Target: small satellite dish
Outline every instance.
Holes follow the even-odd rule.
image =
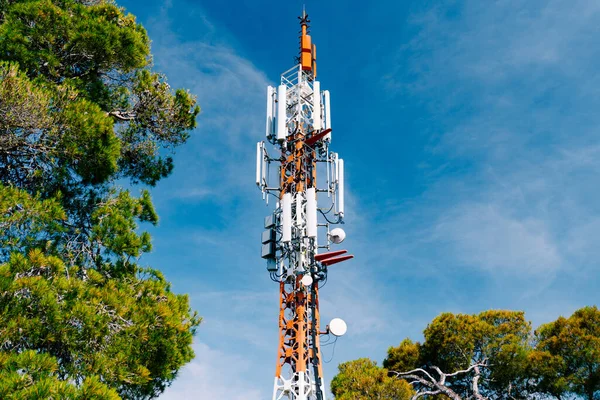
[[[336,228],[332,230],[331,229],[330,235],[331,241],[336,244],[339,244],[343,242],[346,236],[346,234],[344,230],[340,228]]]
[[[338,337],[342,336],[346,333],[347,329],[347,325],[346,324],[342,319],[338,318],[333,318],[329,324],[329,330],[331,334]]]
[[[304,286],[308,287],[312,285],[313,283],[313,278],[309,275],[307,274],[302,277],[301,282]]]

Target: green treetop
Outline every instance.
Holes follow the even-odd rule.
[[[134,183],[153,185],[172,171],[173,160],[168,151],[186,142],[200,112],[194,97],[184,90],[171,90],[164,77],[152,71],[149,40],[144,28],[110,0],[0,0],[0,397],[20,399],[71,398],[104,398],[149,399],[158,396],[174,379],[179,369],[193,358],[192,337],[201,319],[190,310],[187,296],[172,294],[170,286],[159,271],[139,266],[139,257],[152,249],[149,234],[140,230],[140,223],[158,223],[148,190],[137,197],[115,185],[116,180],[125,178]]]
[[[108,1],[47,0],[43,1],[5,1],[0,3],[0,67],[0,127],[2,134],[0,145],[0,179],[30,191],[38,191],[49,197],[61,191],[64,200],[69,200],[67,211],[74,212],[86,205],[87,200],[98,194],[98,186],[122,177],[152,185],[172,171],[173,160],[160,149],[171,149],[185,142],[195,125],[199,109],[193,97],[183,90],[173,92],[162,76],[150,70],[149,40],[145,30],[120,8]]]
[[[382,385],[375,377],[383,370],[388,372],[388,377],[411,383],[414,390],[410,400],[424,399],[439,400],[532,400],[547,399],[566,400],[571,399],[600,400],[600,312],[596,306],[579,309],[569,318],[560,317],[556,321],[541,326],[534,334],[523,312],[492,310],[473,315],[444,313],[434,319],[425,329],[423,344],[406,338],[396,347],[390,347],[382,369],[377,369],[374,363],[364,359],[341,364],[339,373],[332,382],[332,391],[341,395],[373,393]]]
[[[413,392],[409,384],[405,381],[388,376],[388,371],[384,368],[378,367],[376,363],[366,358],[362,358],[357,360],[344,363],[339,365],[339,372],[331,382],[331,391],[337,400],[406,400],[410,399]]]
[[[536,332],[537,345],[536,351],[531,357],[536,361],[532,366],[533,374],[540,379],[539,384],[540,391],[546,394],[552,395],[560,399],[573,395],[580,396],[587,400],[600,400],[600,311],[596,306],[581,308],[568,318],[560,317],[555,321],[541,326]]]
[[[444,313],[434,319],[424,331],[425,341],[421,344],[406,339],[397,347],[391,347],[388,351],[388,355],[383,366],[407,379],[415,378],[420,391],[438,392],[454,399],[468,398],[472,396],[476,398],[513,399],[525,398],[525,370],[527,366],[527,356],[530,350],[530,324],[526,321],[522,312],[493,310],[474,315]]]

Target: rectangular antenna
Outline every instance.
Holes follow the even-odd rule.
[[[303,196],[301,192],[296,193],[296,227],[301,228],[303,224],[303,213],[304,215],[303,208]]]
[[[327,91],[323,91],[324,98],[325,118],[325,124],[324,128],[327,129],[331,129],[331,122],[330,101],[330,95],[329,91],[325,90]],[[331,133],[330,133],[323,139],[326,140],[331,140]]]
[[[321,102],[320,81],[315,81],[313,85],[313,130],[317,131],[322,129]]]
[[[285,193],[282,199],[282,242],[290,242],[292,235],[292,199],[290,193]]]
[[[263,143],[262,141],[262,162],[261,169],[262,173],[261,177],[262,181],[261,182],[264,187],[268,187],[269,186],[268,177],[268,165],[269,167],[268,156],[264,141]]]
[[[339,176],[338,185],[338,210],[339,216],[343,218],[344,214],[344,160],[339,158],[338,165],[338,172]]]
[[[266,131],[266,137],[271,138],[274,132],[274,123],[273,125],[274,119],[274,93],[275,89],[271,86],[268,86],[267,91],[267,108]]]
[[[287,88],[285,85],[281,85],[278,87],[277,110],[277,140],[282,141],[286,139],[287,135]]]
[[[307,200],[306,207],[306,228],[307,236],[313,238],[317,237],[317,203],[316,192],[315,188],[308,188],[306,191]]]
[[[263,142],[259,142],[257,143],[256,156],[256,182],[257,186],[262,187],[261,183],[262,170],[261,172],[263,162],[262,157],[263,159],[263,152],[262,148],[263,146]]]
[[[334,180],[336,184],[339,182],[339,157],[338,153],[335,153],[334,156],[334,170],[333,172],[334,176]]]

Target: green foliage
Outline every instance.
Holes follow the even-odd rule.
[[[595,307],[585,307],[577,311],[569,318],[560,317],[556,321],[543,325],[536,331],[537,341],[536,352],[531,356],[534,362],[533,372],[540,378],[539,388],[544,392],[556,396],[567,394],[579,395],[588,400],[595,400],[600,399],[600,310]]]
[[[189,137],[188,130],[196,126],[196,116],[199,110],[195,105],[195,101],[183,90],[177,90],[174,97],[170,93],[169,86],[160,75],[151,73],[147,70],[142,70],[136,73],[132,87],[125,93],[134,101],[134,105],[128,113],[114,112],[121,119],[136,115],[122,131],[121,136],[124,146],[119,164],[123,175],[132,177],[134,181],[141,181],[152,185],[162,178],[169,175],[173,167],[172,158],[166,157],[155,161],[158,146],[162,143],[164,147],[173,147],[184,143]]]
[[[420,366],[421,352],[421,344],[406,338],[396,347],[390,347],[388,350],[387,356],[383,363],[383,367],[389,370],[394,371],[403,372],[410,371]]]
[[[43,129],[50,125],[52,121],[48,112],[50,104],[50,98],[49,93],[45,89],[38,87],[31,82],[23,73],[19,72],[18,66],[14,63],[0,62],[0,130],[5,131],[24,130],[30,132]]]
[[[514,397],[522,384],[527,366],[527,355],[530,350],[530,341],[531,325],[525,318],[523,312],[496,310],[490,310],[477,315],[471,315],[444,313],[434,319],[424,332],[425,340],[422,346],[420,365],[425,366],[436,366],[448,372],[466,369],[474,363],[487,363],[491,368],[485,368],[483,378],[480,384],[482,393],[494,393],[499,396],[511,390]],[[470,382],[458,379],[452,383],[460,393],[469,393]]]
[[[536,391],[555,398],[560,399],[568,393],[569,389],[568,381],[560,373],[563,363],[560,357],[553,356],[548,352],[544,351],[534,350],[528,356],[528,375],[534,380]]]
[[[29,399],[63,398],[68,399],[147,399],[156,397],[172,382],[181,366],[193,359],[191,340],[201,319],[190,310],[187,296],[173,294],[169,284],[158,271],[139,266],[139,258],[152,249],[150,235],[139,228],[142,223],[157,224],[158,219],[147,189],[138,197],[114,185],[118,178],[153,185],[173,170],[173,159],[168,153],[188,139],[199,111],[195,98],[183,89],[172,90],[163,76],[151,71],[150,41],[142,25],[109,0],[0,0],[0,398]]]
[[[388,376],[388,369],[377,367],[377,363],[366,358],[362,358],[357,360],[344,363],[339,365],[339,372],[332,381],[331,386],[331,390],[336,399],[341,400],[372,400],[376,399],[385,400],[409,400],[413,392],[408,383]]]
[[[42,250],[36,249],[25,255],[14,253],[8,262],[0,266],[0,348],[5,352],[15,354],[28,349],[35,349],[52,355],[59,360],[58,377],[81,384],[90,376],[97,376],[126,398],[150,398],[159,394],[174,377],[179,366],[191,360],[193,356],[191,348],[192,336],[200,320],[195,313],[190,315],[188,297],[171,293],[170,286],[157,271],[136,269],[137,273],[130,274],[125,277],[112,278],[94,269],[83,269],[77,266],[67,267],[59,257],[44,254]]]
[[[541,326],[533,336],[530,323],[526,321],[523,312],[492,310],[475,315],[444,313],[435,318],[425,329],[423,344],[406,339],[396,347],[390,347],[383,365],[392,378],[401,373],[415,384],[414,388],[420,397],[438,400],[451,398],[456,400],[474,398],[499,400],[534,399],[573,399],[600,400],[600,310],[594,306],[579,309],[569,318],[560,317],[556,321]],[[332,386],[341,395],[351,394],[347,398],[370,398],[364,395],[378,387],[375,364],[365,358],[340,365],[340,373],[334,379]],[[473,386],[476,381],[480,397],[474,394]],[[425,392],[446,393],[426,396]]]
[[[118,7],[112,4],[103,2],[90,7],[81,4],[75,1],[63,0],[59,1],[43,0],[41,1],[17,1],[3,7],[4,21],[0,28],[0,53],[5,60],[17,61],[28,75],[33,77],[42,76],[58,83],[65,78],[84,77],[102,71],[118,69],[126,72],[146,66],[149,53],[149,40],[145,31],[131,15],[124,15]]]
[[[0,398],[8,400],[45,400],[55,398],[74,400],[119,400],[120,398],[114,390],[110,389],[95,376],[87,377],[82,385],[78,386],[60,379],[57,375],[58,366],[56,359],[46,354],[40,354],[30,350],[17,354],[0,353]]]
[[[66,218],[66,214],[56,199],[40,200],[39,196],[32,196],[21,190],[11,187],[5,187],[0,182],[0,233],[0,259],[7,259],[13,251],[22,251],[26,252],[33,248],[44,248],[52,246],[60,237],[63,230],[62,223]]]
[[[132,197],[128,191],[121,191],[118,195],[99,205],[92,215],[92,229],[91,240],[97,243],[101,243],[106,253],[124,257],[139,257],[142,252],[149,252],[151,248],[150,236],[146,231],[140,235],[136,234],[137,225],[136,220],[155,224],[159,221],[151,201],[149,191],[143,191],[140,199]]]
[[[117,161],[120,151],[120,144],[113,130],[113,122],[96,104],[84,99],[67,103],[56,121],[61,127],[59,135],[60,144],[58,161],[75,162],[71,171],[65,168],[61,177],[70,172],[74,172],[80,176],[83,184],[89,183],[93,184],[102,183],[117,171]]]
[[[76,200],[64,204],[68,213],[90,212],[83,207],[101,192],[105,184],[124,178],[153,185],[172,171],[173,161],[170,156],[161,154],[161,149],[171,149],[184,143],[195,126],[199,109],[193,96],[181,89],[173,92],[164,77],[149,70],[150,52],[147,34],[134,18],[112,3],[101,1],[85,2],[70,0],[42,0],[38,1],[5,1],[0,4],[1,20],[0,29],[0,151],[0,180],[10,182],[31,192],[40,192],[47,196],[54,196],[59,190],[65,199]]]
[[[479,393],[487,398],[500,399],[515,399],[526,398],[530,393],[528,370],[529,356],[531,352],[531,324],[525,320],[523,312],[492,310],[475,315],[444,313],[435,318],[424,331],[424,340],[423,344],[406,339],[398,347],[390,347],[386,358],[383,363],[384,367],[395,372],[407,372],[419,369],[413,374],[424,378],[423,382],[417,385],[417,389],[431,391],[450,389],[455,396],[466,398],[473,396],[473,380],[476,375]],[[440,373],[448,375],[443,378]],[[435,377],[434,383],[430,377]]]

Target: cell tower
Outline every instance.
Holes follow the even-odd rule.
[[[301,31],[298,64],[282,74],[280,85],[276,88],[269,86],[267,92],[266,140],[257,143],[257,161],[256,182],[268,204],[269,196],[277,198],[274,212],[265,218],[265,230],[262,235],[262,258],[267,260],[267,268],[272,280],[280,284],[279,341],[273,395],[273,399],[325,400],[325,386],[322,369],[321,335],[342,336],[346,331],[346,323],[338,318],[332,320],[325,330],[321,331],[319,312],[319,289],[326,283],[329,266],[353,258],[343,250],[331,251],[331,245],[341,243],[346,235],[341,228],[330,229],[332,225],[343,223],[344,211],[344,162],[337,154],[329,151],[332,136],[329,92],[320,90],[320,82],[316,80],[316,46],[310,42],[308,15],[304,11],[300,21]],[[317,187],[317,177],[325,182],[322,187]],[[328,204],[320,209],[318,202],[324,203]],[[278,181],[272,187],[269,181]]]

